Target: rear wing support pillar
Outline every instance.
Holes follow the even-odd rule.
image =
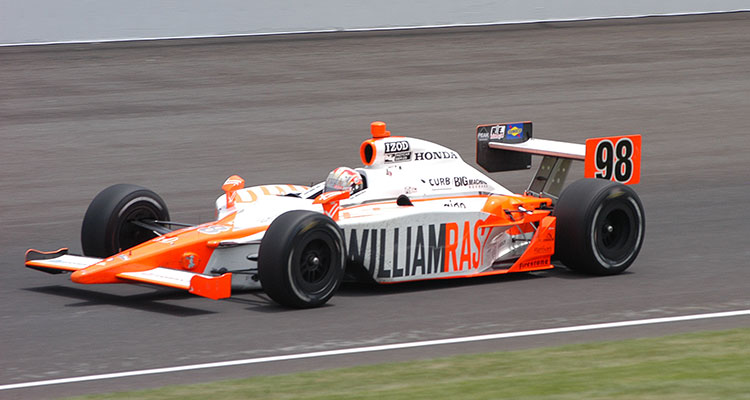
[[[538,197],[547,197],[557,201],[561,193],[572,162],[570,159],[566,159],[548,156],[544,156],[535,175],[531,181],[526,191],[526,194]]]

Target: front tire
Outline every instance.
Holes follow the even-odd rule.
[[[100,192],[91,202],[84,217],[81,232],[81,240],[83,252],[86,256],[105,258],[158,236],[151,231],[138,226],[131,222],[139,220],[169,220],[169,213],[166,205],[162,198],[152,191],[139,186],[128,184],[117,184],[109,187]]]
[[[620,183],[599,179],[582,179],[571,184],[562,193],[555,207],[554,214],[557,218],[555,250],[556,255],[568,268],[598,275],[611,275],[620,273],[627,269],[636,258],[641,248],[645,233],[645,215],[641,201],[633,189]]]
[[[302,210],[296,210],[283,213],[271,223],[262,240],[258,257],[258,275],[264,291],[276,302],[285,306],[297,308],[311,308],[323,305],[334,295],[344,277],[345,261],[346,256],[343,236],[337,224],[325,214]]]

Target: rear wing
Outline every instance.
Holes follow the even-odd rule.
[[[533,127],[531,121],[512,123],[503,123],[477,126],[476,135],[476,143],[477,147],[476,158],[477,163],[488,172],[495,172],[531,169],[531,155],[545,156],[527,190],[530,194],[558,198],[561,191],[572,160],[585,161],[584,177],[589,178],[598,178],[616,181],[625,184],[636,184],[640,181],[641,135],[627,135],[587,139],[585,144],[581,144],[533,138]]]

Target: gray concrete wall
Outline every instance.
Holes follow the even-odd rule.
[[[237,0],[0,0],[0,44],[87,42],[186,37],[263,34],[288,32],[375,29],[406,27],[485,24],[617,17],[730,11],[750,9],[750,0],[500,0],[411,0],[277,0],[273,1]]]

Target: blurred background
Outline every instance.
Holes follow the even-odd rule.
[[[0,188],[0,356],[0,384],[306,351],[623,320],[750,308],[747,236],[750,127],[750,12],[712,13],[749,7],[741,1],[543,2],[362,2],[178,2],[0,1]],[[514,277],[367,288],[345,286],[326,308],[291,312],[271,305],[261,293],[240,293],[231,300],[216,302],[164,289],[122,285],[87,287],[22,267],[26,248],[80,250],[80,224],[89,202],[101,190],[114,183],[134,183],[153,189],[166,200],[174,220],[197,224],[212,219],[221,184],[231,174],[242,175],[248,184],[320,182],[336,166],[359,166],[359,147],[374,120],[384,120],[392,134],[417,137],[451,147],[473,165],[476,124],[533,120],[535,137],[582,143],[588,137],[636,133],[643,134],[642,178],[636,188],[647,212],[646,244],[628,273],[609,278],[587,278],[562,269]],[[347,365],[700,330],[747,326],[746,318],[485,343],[481,345],[241,368],[199,373],[37,388],[18,393],[18,398],[41,398]],[[511,190],[523,192],[534,170],[491,175]],[[694,12],[706,14],[566,22],[560,20]],[[360,28],[415,27],[419,25],[461,25],[452,27],[356,32]],[[245,36],[253,33],[317,30],[306,34]],[[140,41],[136,38],[195,37],[207,38]],[[33,46],[22,43],[76,42]]]

